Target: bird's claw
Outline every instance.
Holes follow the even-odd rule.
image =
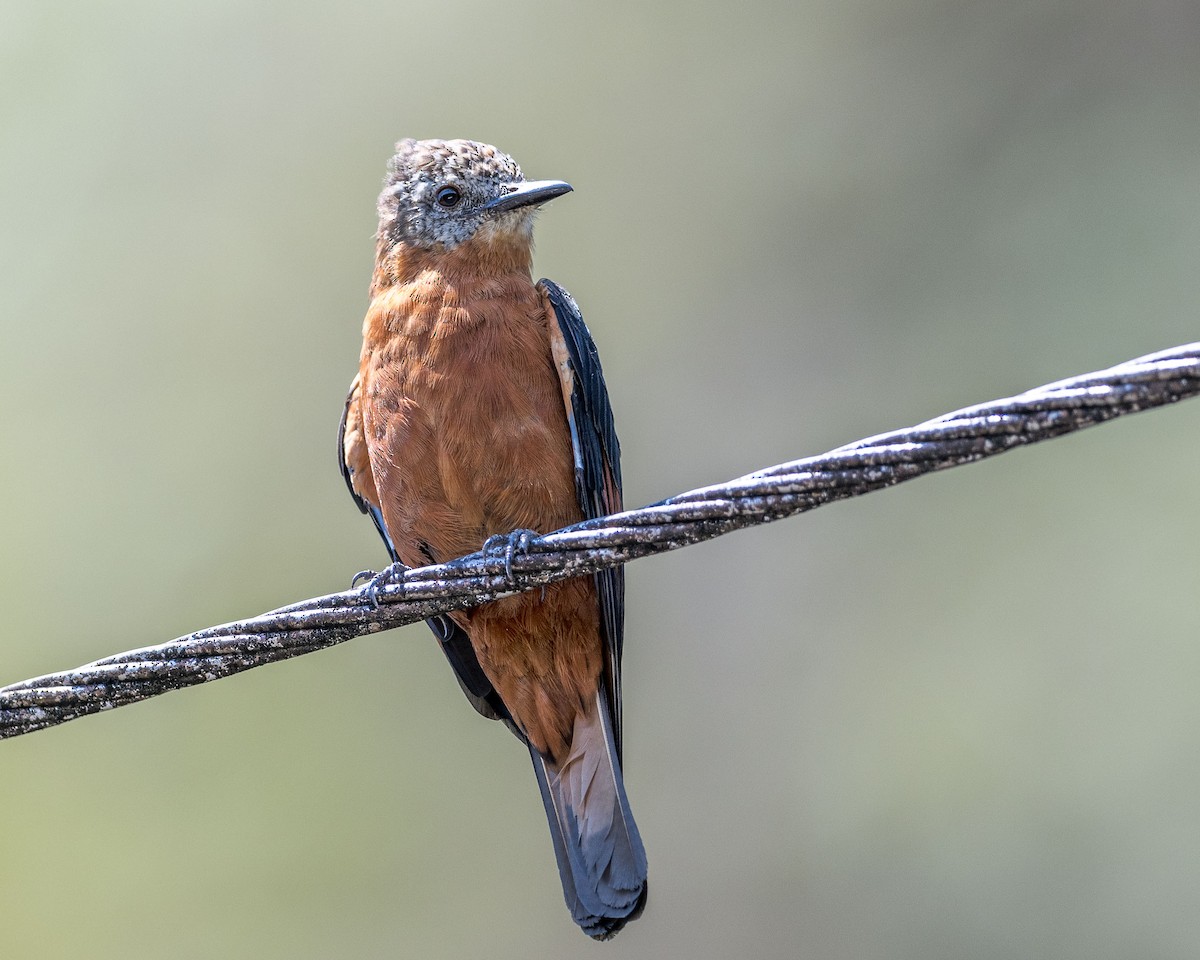
[[[518,553],[523,555],[527,553],[531,540],[539,535],[536,531],[525,529],[517,529],[508,534],[499,534],[491,536],[484,543],[481,551],[486,557],[503,549],[505,575],[510,584],[514,584],[513,560]]]
[[[358,586],[360,582],[366,582],[365,594],[370,603],[373,610],[377,610],[379,606],[378,594],[381,588],[402,582],[404,572],[408,569],[405,565],[397,561],[381,571],[368,570],[360,571],[353,577],[351,585],[352,589]]]

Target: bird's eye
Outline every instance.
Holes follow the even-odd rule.
[[[456,188],[449,186],[445,186],[438,190],[436,197],[438,204],[448,208],[456,206],[461,199],[461,195]]]

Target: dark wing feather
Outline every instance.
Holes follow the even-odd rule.
[[[355,487],[353,472],[347,457],[346,444],[346,435],[351,409],[357,402],[360,379],[356,377],[347,395],[337,433],[337,459],[340,473],[352,498],[362,513],[369,513],[370,506],[365,498],[359,494]],[[390,540],[384,535],[390,553],[394,554]]]
[[[559,372],[564,378],[564,392],[575,458],[575,482],[578,501],[585,518],[592,519],[622,510],[620,452],[612,410],[596,346],[573,298],[561,286],[543,278],[538,285],[547,295],[553,308],[557,328],[550,333],[560,338],[566,352],[569,370]],[[618,759],[621,755],[621,661],[623,642],[624,601],[624,572],[621,566],[598,572],[594,577],[600,602],[602,632],[607,654],[605,681]]]
[[[507,710],[480,666],[467,634],[448,617],[436,616],[425,621],[437,638],[465,695],[478,712],[489,719],[502,720],[523,739],[512,723]],[[356,402],[359,383],[356,379],[346,400],[338,431],[338,461],[341,474],[354,501],[361,511],[370,516],[385,545],[392,563],[399,563],[400,559],[386,527],[380,507],[361,495],[354,485],[354,474],[346,448],[347,423]],[[430,563],[436,562],[426,549],[426,556]]]

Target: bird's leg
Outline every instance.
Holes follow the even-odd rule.
[[[512,565],[514,557],[519,553],[523,555],[527,553],[530,541],[540,535],[535,531],[527,529],[518,529],[506,534],[491,535],[484,543],[481,550],[484,556],[489,556],[502,550],[505,563],[505,574],[511,586],[514,582],[514,575]]]
[[[402,563],[397,561],[381,571],[365,570],[356,573],[352,580],[351,589],[355,588],[362,582],[366,582],[365,594],[371,605],[372,609],[379,609],[378,592],[383,587],[401,583],[403,579],[403,575],[408,568]]]

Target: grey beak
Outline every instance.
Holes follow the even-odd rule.
[[[481,210],[491,213],[499,213],[527,206],[538,205],[572,191],[571,185],[563,181],[549,180],[523,181],[512,186],[507,193],[482,205]]]

